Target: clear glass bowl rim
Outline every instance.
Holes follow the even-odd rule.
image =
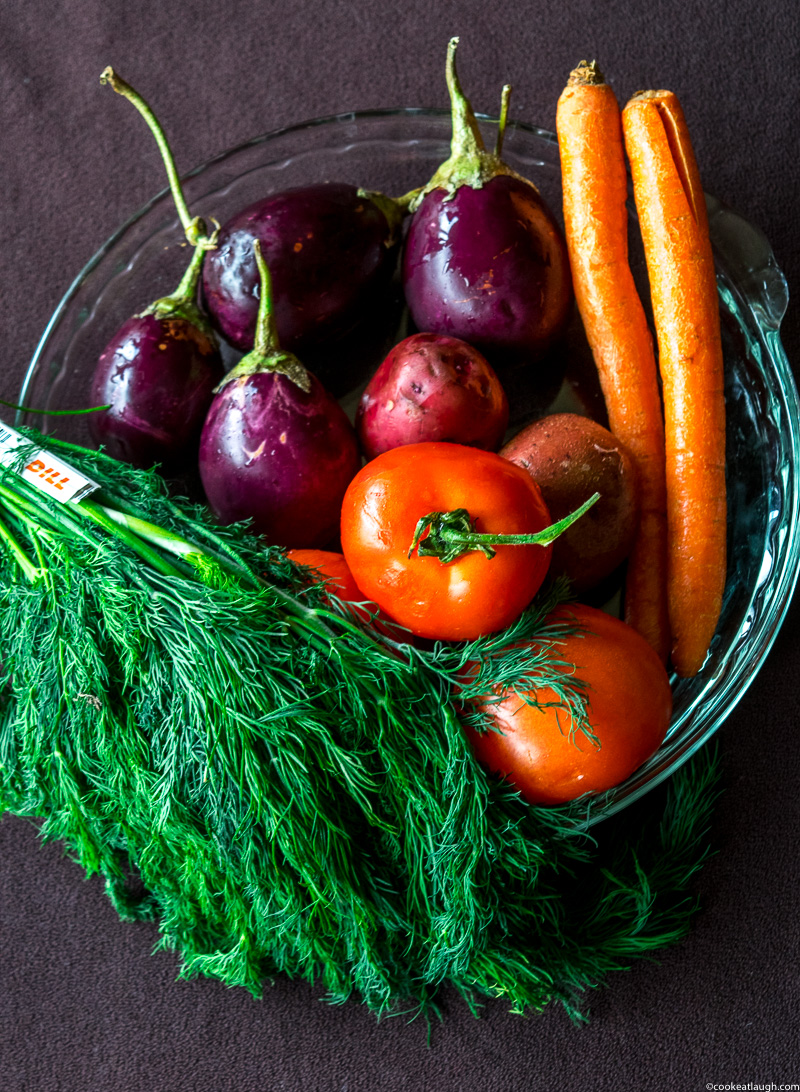
[[[733,646],[720,666],[718,676],[726,675],[720,686],[716,686],[712,713],[691,707],[684,715],[684,719],[691,713],[695,729],[684,745],[659,764],[659,752],[623,785],[585,801],[577,801],[569,810],[577,829],[585,829],[617,812],[669,777],[714,734],[751,684],[771,648],[788,610],[800,570],[800,493],[796,471],[800,464],[800,400],[792,371],[779,337],[777,324],[766,323],[758,328],[770,367],[760,369],[763,378],[773,392],[779,394],[786,408],[785,425],[780,437],[792,471],[784,490],[786,503],[780,517],[783,531],[769,583],[771,595],[749,631],[748,653],[745,661],[728,670],[738,644]],[[419,107],[394,108],[344,112],[307,120],[267,132],[219,153],[182,176],[184,182],[256,146],[324,127],[394,119],[450,120],[450,110]],[[89,275],[127,232],[170,192],[166,186],[124,221],[80,270],[51,316],[39,340],[21,386],[18,402],[24,408],[31,382],[52,337],[66,313],[72,299]],[[557,155],[558,143],[555,133],[523,121],[508,122],[508,132],[519,130],[553,146]],[[496,125],[498,118],[477,113],[478,120]],[[769,248],[773,272],[783,278]],[[15,423],[26,423],[24,412],[18,410]],[[673,724],[668,740],[678,736]]]

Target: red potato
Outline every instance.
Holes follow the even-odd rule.
[[[356,429],[364,453],[369,460],[392,448],[420,442],[451,442],[493,451],[499,448],[508,423],[509,411],[508,400],[497,376],[482,354],[464,341],[443,335],[420,333],[407,338],[392,349],[366,388],[357,412]]]
[[[593,588],[613,572],[628,557],[638,525],[638,483],[634,461],[628,449],[606,429],[590,419],[573,414],[554,414],[529,424],[500,450],[500,455],[526,470],[539,487],[554,521],[562,519],[597,491],[601,498],[587,513],[554,542],[550,574],[567,576],[578,594]]]

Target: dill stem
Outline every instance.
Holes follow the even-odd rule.
[[[192,530],[214,546],[216,556],[229,559],[231,569],[248,579],[255,587],[259,583],[251,572],[246,563],[235,549],[209,527],[194,519],[173,502],[169,502],[173,515],[185,522]]]
[[[191,560],[192,556],[209,556],[194,544],[162,527],[138,516],[101,505],[99,507],[111,521],[119,527],[126,528],[135,535],[154,545],[159,546],[179,557]]]
[[[2,482],[0,482],[0,496],[8,509],[13,511],[15,515],[22,519],[22,512],[27,514],[29,522],[33,521],[39,523],[38,517],[41,515],[41,508],[33,502],[21,496],[16,492],[8,487]]]
[[[97,542],[78,521],[73,518],[61,502],[54,502],[52,507],[45,502],[44,495],[35,487],[28,484],[23,478],[19,477],[16,484],[20,492],[9,488],[0,481],[0,496],[8,509],[30,526],[35,526],[42,529],[46,527],[63,533],[65,529],[96,548]]]
[[[83,409],[67,410],[39,409],[21,405],[0,399],[0,406],[4,406],[14,410],[18,413],[53,416],[76,416],[85,415],[109,409],[109,405],[94,406]]]
[[[329,617],[352,633],[357,631],[360,638],[365,636],[377,649],[383,646],[354,624],[334,613],[304,606],[295,599],[252,571],[236,551],[209,527],[194,519],[172,501],[167,502],[173,514],[214,547],[212,548],[175,534],[163,527],[146,520],[140,510],[125,500],[104,489],[102,496],[114,507],[102,506],[108,516],[116,522],[126,524],[143,538],[181,557],[191,560],[192,556],[205,557],[219,564],[225,571],[245,581],[254,588],[268,587],[280,601],[286,612],[302,622],[315,618]],[[327,642],[335,641],[338,637],[327,625],[315,626],[311,622],[309,630],[323,636]],[[65,445],[79,451],[84,450],[76,445]],[[387,639],[387,643],[395,647],[398,643]]]
[[[86,447],[49,435],[40,439],[46,440],[46,448],[69,452],[73,452],[85,457],[88,450]],[[94,460],[107,465],[112,468],[118,469],[120,464],[119,460],[114,458],[103,451],[96,451],[92,450],[91,454]]]
[[[135,515],[105,506],[99,508],[116,527],[130,530],[133,534],[190,562],[201,557],[209,558],[234,575],[245,577],[254,585],[269,588],[280,603],[285,613],[292,617],[286,620],[291,629],[303,631],[321,651],[329,655],[333,650],[339,659],[344,660],[337,646],[337,635],[323,620],[328,617],[350,632],[358,631],[359,638],[369,640],[377,650],[380,645],[347,619],[330,612],[305,607],[289,595],[250,571],[202,548],[196,544],[160,526]],[[375,696],[380,697],[372,688],[368,688]]]
[[[27,504],[21,499],[4,496],[0,486],[0,496],[6,509],[17,521],[25,526],[32,535],[49,534],[50,530],[43,525],[39,512],[32,504]],[[30,514],[32,509],[35,515]]]
[[[32,563],[28,558],[14,536],[4,522],[0,519],[0,537],[29,581],[34,582],[40,576],[40,571]]]
[[[97,542],[87,531],[64,510],[64,506],[59,503],[52,509],[45,504],[40,503],[41,499],[34,487],[29,486],[21,477],[19,483],[33,494],[33,500],[18,494],[0,483],[0,500],[19,522],[25,525],[33,538],[42,534],[69,533],[96,548]]]
[[[320,650],[329,653],[336,647],[337,635],[323,620],[319,612],[300,603],[287,593],[247,569],[230,549],[225,550],[227,557],[223,557],[133,513],[135,509],[119,498],[103,494],[123,511],[86,500],[78,504],[61,505],[55,510],[41,503],[41,495],[20,477],[17,483],[26,491],[32,491],[34,499],[28,499],[0,482],[0,497],[30,525],[41,526],[42,520],[56,527],[65,525],[94,545],[96,541],[70,518],[64,519],[68,511],[87,517],[127,545],[161,574],[167,576],[186,578],[187,574],[164,558],[147,544],[151,543],[189,562],[194,557],[207,557],[234,575],[244,579],[254,586],[268,587],[279,601],[285,613],[295,619],[292,629],[302,628],[308,635],[313,635]],[[344,619],[335,618],[350,630],[355,628]],[[81,450],[78,446],[65,444],[59,446]]]
[[[298,603],[292,598],[256,575],[213,554],[194,543],[158,525],[134,515],[112,509],[106,506],[92,506],[97,511],[101,511],[114,526],[114,533],[119,533],[119,529],[127,529],[135,535],[174,554],[191,562],[192,558],[204,557],[214,561],[233,574],[248,577],[253,584],[269,588],[281,602],[286,612],[292,614],[311,633],[323,638],[329,646],[337,636],[325,624],[316,622],[317,612]]]
[[[126,544],[144,560],[163,575],[184,578],[186,574],[180,569],[165,559],[148,545],[142,538],[116,523],[108,517],[102,507],[90,501],[84,501],[78,504],[70,504],[70,508],[92,520]]]
[[[172,514],[186,524],[201,537],[213,544],[214,550],[178,535],[146,519],[141,509],[103,488],[102,496],[109,504],[103,506],[107,514],[117,522],[123,523],[122,516],[130,517],[135,522],[130,525],[145,539],[168,550],[177,556],[189,559],[192,555],[209,558],[217,563],[227,571],[245,580],[254,588],[266,582],[260,582],[233,548],[210,529],[193,519],[171,500],[166,502]],[[70,445],[81,451],[76,445]]]

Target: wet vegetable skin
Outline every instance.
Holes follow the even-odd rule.
[[[502,441],[509,418],[508,400],[498,377],[481,353],[461,339],[421,332],[405,339],[393,348],[370,381],[361,399],[356,419],[356,428],[363,451],[368,459],[394,447],[412,443],[441,441],[458,443],[496,451]]]
[[[199,462],[202,483],[212,509],[224,523],[250,519],[254,530],[273,544],[294,547],[320,547],[336,537],[342,498],[347,486],[361,464],[355,434],[341,407],[312,375],[308,394],[281,373],[259,373],[231,380],[215,398],[203,428]]]
[[[491,771],[507,778],[531,804],[561,805],[587,792],[608,790],[624,781],[661,745],[671,718],[672,698],[667,673],[657,654],[635,630],[622,621],[587,606],[576,604],[559,609],[558,617],[574,620],[586,633],[567,637],[555,647],[560,658],[575,665],[575,677],[588,686],[590,725],[601,743],[598,749],[582,731],[570,738],[571,715],[548,688],[529,692],[543,707],[528,705],[515,693],[489,700],[483,708],[490,713],[498,730],[481,733],[464,727],[477,758]]]
[[[427,193],[414,215],[407,236],[403,260],[403,286],[414,322],[419,329],[458,337],[476,346],[494,366],[540,358],[564,330],[572,307],[572,289],[568,258],[563,235],[533,185],[511,175],[498,175],[479,190],[463,184],[450,198],[442,188]]]
[[[521,533],[542,531],[551,521],[540,491],[525,472],[493,453],[456,444],[424,443],[394,448],[365,465],[347,489],[342,507],[341,541],[346,560],[360,589],[392,618],[416,635],[432,639],[461,640],[504,629],[526,608],[545,578],[552,548],[537,545],[499,546],[493,559],[475,550],[445,565],[437,557],[407,557],[418,521],[429,513],[464,508],[476,519],[478,532]]]
[[[253,345],[259,299],[259,277],[253,254],[253,241],[258,238],[273,279],[274,307],[279,339],[285,349],[296,350],[327,343],[345,334],[357,324],[391,274],[396,254],[386,245],[391,233],[385,215],[369,198],[361,196],[355,186],[339,183],[325,183],[283,191],[245,208],[222,227],[217,250],[209,253],[203,266],[203,292],[214,325],[233,346],[247,352]]]
[[[93,440],[114,457],[142,469],[160,462],[169,468],[186,463],[194,457],[202,425],[213,395],[213,390],[224,374],[222,361],[215,345],[197,326],[183,318],[159,319],[152,315],[135,316],[125,322],[101,355],[92,380],[91,405],[110,405],[109,410],[90,415],[89,424]]]

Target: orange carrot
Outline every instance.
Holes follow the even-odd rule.
[[[557,128],[561,160],[564,218],[576,299],[599,374],[612,432],[632,451],[638,468],[640,483],[640,525],[628,566],[625,601],[626,619],[666,661],[670,640],[666,592],[666,510],[664,430],[652,338],[628,263],[627,176],[625,166],[620,112],[613,90],[604,81],[595,63],[582,62],[572,73],[558,103]]]
[[[675,95],[667,91],[647,91],[634,96],[623,110],[623,125],[649,276],[664,398],[666,453],[668,544],[668,603],[673,641],[672,662],[679,676],[693,676],[702,666],[720,615],[726,568],[725,415],[718,297],[704,196],[682,109]]]

